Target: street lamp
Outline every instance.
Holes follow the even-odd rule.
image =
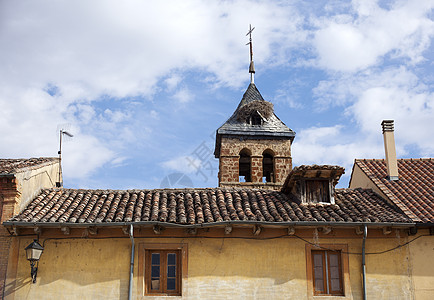
[[[39,244],[37,239],[34,240],[34,241],[25,248],[26,252],[27,260],[29,260],[30,261],[32,282],[35,283],[36,281],[38,267],[34,265],[37,264],[44,249],[40,244]]]

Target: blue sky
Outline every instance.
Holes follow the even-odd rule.
[[[0,2],[0,152],[2,158],[56,156],[58,149],[58,129],[63,127],[75,135],[63,144],[64,187],[109,189],[157,188],[167,184],[169,174],[184,173],[184,179],[171,175],[170,186],[183,186],[187,177],[195,187],[213,187],[217,185],[217,160],[213,158],[215,130],[233,113],[249,83],[249,53],[246,34],[250,23],[254,26],[253,41],[256,72],[255,82],[265,100],[273,102],[277,116],[297,134],[292,148],[293,164],[336,164],[346,167],[346,173],[338,186],[346,188],[354,158],[383,158],[384,154],[380,122],[384,119],[394,119],[398,157],[434,157],[434,151],[434,50],[434,1],[314,1],[189,1],[4,1]]]

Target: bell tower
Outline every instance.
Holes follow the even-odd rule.
[[[251,34],[253,30],[250,25],[250,29],[247,35],[250,35],[250,65],[249,70],[251,81],[238,106],[233,114],[216,132],[215,157],[219,159],[219,169],[218,178],[220,187],[237,187],[262,188],[280,190],[287,176],[292,169],[291,146],[296,133],[290,129],[275,115],[272,103],[265,101],[254,83],[254,69]]]

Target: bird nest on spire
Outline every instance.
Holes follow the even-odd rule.
[[[274,110],[273,104],[267,101],[261,100],[255,100],[243,106],[238,110],[237,115],[237,120],[241,121],[245,121],[248,117],[252,115],[253,112],[258,111],[262,117],[266,118],[267,119],[273,114]]]

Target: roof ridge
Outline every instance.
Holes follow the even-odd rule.
[[[434,158],[424,157],[420,158],[397,158],[398,161],[402,160],[407,161],[434,161]],[[368,158],[370,159],[364,158],[360,159],[356,158],[355,161],[359,162],[360,161],[385,161],[385,159],[383,158]]]
[[[70,192],[74,191],[76,192],[80,191],[93,192],[128,192],[132,193],[139,192],[186,192],[209,191],[216,191],[216,190],[232,192],[233,191],[258,191],[273,192],[277,192],[274,190],[259,188],[248,188],[248,189],[241,187],[210,187],[202,188],[204,187],[192,188],[166,188],[144,189],[97,189],[75,188],[58,188],[52,187],[54,188],[46,188],[41,191],[61,191]]]
[[[30,158],[18,158],[6,159],[0,158],[0,175],[9,175],[24,172],[29,170],[33,170],[41,167],[53,164],[59,161],[59,158],[55,157],[34,157]]]

